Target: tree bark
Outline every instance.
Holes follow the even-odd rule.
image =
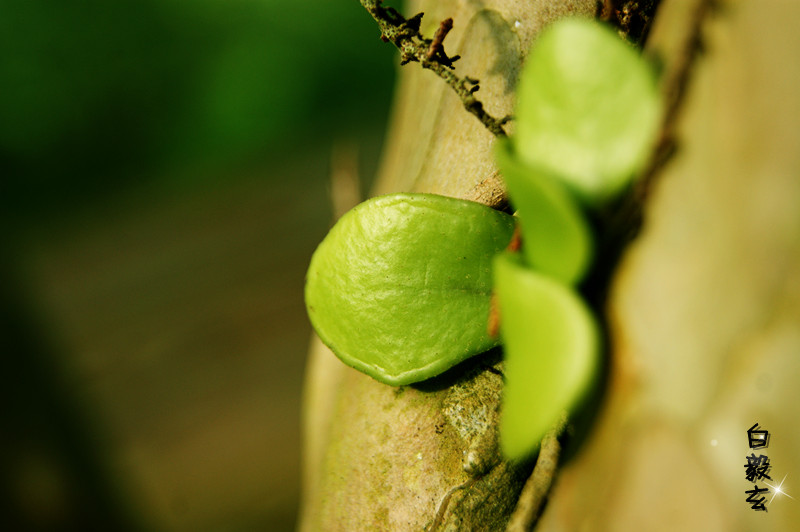
[[[800,519],[800,506],[792,500],[774,500],[768,513],[752,511],[743,492],[753,486],[743,478],[748,428],[756,421],[772,432],[773,442],[768,451],[777,480],[800,467],[800,426],[792,422],[800,413],[795,388],[800,369],[800,158],[796,131],[800,114],[800,34],[794,30],[800,6],[779,0],[721,2],[702,19],[703,53],[693,65],[674,131],[679,149],[655,177],[645,204],[645,225],[615,274],[607,311],[612,323],[606,388],[595,419],[579,446],[567,450],[559,478],[540,523],[543,530],[754,529],[766,520],[787,530]],[[438,530],[504,530],[532,464],[506,464],[497,455],[496,428],[502,381],[495,371],[501,354],[491,351],[425,384],[397,388],[384,385],[342,364],[314,338],[310,351],[304,410],[304,495],[301,530],[421,530],[435,525]],[[421,191],[486,201],[480,184],[496,174],[490,151],[494,139],[438,78],[412,64],[402,69],[384,158],[374,192]],[[530,0],[408,2],[408,14],[425,11],[421,33],[431,36],[441,20],[452,16],[455,25],[444,45],[450,55],[461,54],[457,73],[481,79],[479,96],[492,116],[511,113],[517,74],[534,36],[547,24],[564,15],[596,16],[597,1]],[[663,0],[648,45],[664,64],[665,80],[685,58],[685,38],[702,0]],[[488,473],[473,476],[463,468],[470,450]]]

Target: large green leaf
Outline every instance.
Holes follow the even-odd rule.
[[[474,202],[427,194],[395,194],[375,198],[359,205],[341,218],[314,253],[307,276],[306,303],[310,320],[321,339],[345,363],[385,383],[396,385],[408,384],[434,376],[471,356],[497,345],[498,341],[488,336],[487,327],[492,278],[492,257],[509,244],[514,226],[513,217]]]
[[[516,128],[513,140],[516,153],[523,161],[561,176],[587,204],[592,205],[605,202],[620,192],[645,162],[654,142],[660,121],[660,100],[653,71],[633,47],[629,46],[610,29],[597,22],[581,19],[567,19],[552,26],[541,35],[534,44],[522,73],[517,93]]]

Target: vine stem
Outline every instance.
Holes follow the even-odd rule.
[[[447,83],[460,99],[465,109],[476,117],[496,137],[507,137],[503,126],[510,120],[509,116],[498,119],[489,114],[484,108],[482,102],[476,98],[475,93],[480,89],[479,80],[465,76],[461,78],[453,72],[453,63],[458,60],[459,56],[448,57],[444,50],[443,42],[453,23],[452,18],[442,21],[433,39],[426,39],[420,34],[419,29],[423,13],[419,13],[407,19],[393,8],[383,6],[382,0],[360,0],[361,5],[365,8],[377,23],[381,31],[381,38],[386,42],[392,42],[400,52],[402,65],[412,62],[419,62],[423,68],[433,72]]]
[[[650,183],[659,170],[664,166],[675,150],[675,130],[677,119],[687,91],[691,72],[696,59],[703,47],[702,25],[706,20],[709,14],[716,6],[716,0],[699,0],[689,21],[690,27],[676,60],[675,65],[668,74],[665,84],[666,90],[664,90],[666,104],[662,121],[661,134],[648,166],[643,173],[641,181],[645,190],[649,188]],[[648,47],[645,51],[649,55],[654,55],[654,51]]]
[[[506,532],[527,532],[532,530],[535,525],[541,510],[553,484],[561,451],[561,447],[558,438],[565,428],[567,421],[567,415],[564,411],[555,426],[545,435],[541,443],[539,454],[533,472],[526,482],[521,493],[516,507],[507,525]]]

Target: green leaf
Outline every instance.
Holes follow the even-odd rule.
[[[577,284],[585,274],[591,262],[593,249],[593,239],[584,215],[573,197],[560,181],[546,171],[519,163],[510,152],[509,141],[498,141],[496,148],[496,160],[507,186],[511,200],[519,215],[523,242],[522,251],[528,265],[567,284]]]
[[[375,198],[361,204],[343,216],[331,230],[313,255],[307,275],[305,295],[310,320],[321,339],[343,362],[387,384],[402,385],[427,379],[474,355],[497,345],[499,341],[488,336],[487,327],[492,278],[492,257],[507,246],[513,233],[514,218],[474,202],[427,194],[395,194]]]
[[[660,122],[661,106],[654,72],[634,48],[627,44],[609,28],[597,22],[578,18],[563,20],[551,26],[535,41],[523,70],[517,92],[516,129],[513,138],[515,151],[523,161],[561,176],[588,205],[596,205],[604,203],[620,192],[645,163],[654,143]]]
[[[519,460],[527,457],[536,449],[544,434],[555,425],[562,412],[571,410],[578,404],[588,390],[598,368],[600,343],[598,327],[590,311],[580,297],[568,286],[525,267],[516,254],[504,253],[496,257],[494,267],[495,286],[501,319],[501,332],[506,356],[504,395],[500,426],[500,438],[502,451],[508,459]]]

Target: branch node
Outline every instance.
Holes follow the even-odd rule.
[[[421,23],[424,13],[420,12],[408,19],[403,23],[404,28],[414,33],[418,33],[420,28]]]
[[[447,57],[444,51],[443,42],[447,35],[453,27],[453,18],[447,18],[441,22],[439,27],[436,31],[427,51],[426,56],[427,60],[432,60],[437,54],[441,54],[442,56]]]

